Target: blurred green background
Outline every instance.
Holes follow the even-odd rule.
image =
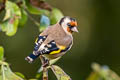
[[[66,16],[70,16],[76,18],[78,22],[79,26],[79,33],[74,33],[74,44],[71,50],[59,60],[56,64],[57,64],[69,75],[70,75],[73,80],[82,80],[86,79],[92,70],[91,67],[91,63],[96,62],[100,64],[105,64],[107,65],[113,70],[120,75],[120,24],[120,0],[47,0],[51,5],[60,9]],[[35,38],[38,36],[39,32],[38,27],[30,20],[28,20],[26,24],[23,28],[19,28],[15,36],[11,37],[6,36],[3,32],[0,32],[0,45],[2,45],[5,49],[5,55],[6,61],[10,64],[13,71],[16,72],[20,72],[24,74],[28,78],[33,78],[41,65],[39,59],[38,59],[32,64],[27,63],[24,59],[26,56],[32,52],[34,45]],[[50,80],[56,80],[53,78],[55,78],[53,74],[51,75],[50,73],[50,77],[49,75]],[[35,17],[39,22],[39,16]]]

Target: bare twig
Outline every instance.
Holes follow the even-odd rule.
[[[47,67],[43,67],[43,80],[48,80],[48,71]]]
[[[39,27],[40,26],[39,22],[36,21],[32,16],[28,14],[28,16],[35,24],[35,25]]]
[[[19,7],[24,3],[21,1],[20,1],[16,3]]]
[[[5,6],[6,5],[2,4],[0,6],[0,12],[4,10]]]
[[[47,67],[49,66],[45,66],[46,61],[45,60],[45,56],[44,58],[41,54],[40,58],[42,63],[43,69],[43,80],[48,80],[48,68]]]
[[[34,6],[38,8],[45,9],[49,11],[52,11],[52,6],[47,3],[47,2],[40,0],[30,0],[30,3]]]
[[[0,5],[0,12],[5,9],[5,4],[6,0],[3,0],[1,4]]]

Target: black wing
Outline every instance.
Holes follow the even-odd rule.
[[[39,35],[36,40],[35,42],[35,46],[33,52],[33,53],[32,53],[24,59],[26,60],[30,63],[40,55],[34,55],[34,51],[35,52],[37,52],[42,43],[46,40],[47,36],[48,35],[42,36]]]
[[[35,51],[37,51],[43,42],[46,40],[47,36],[48,35],[44,36],[38,36],[38,37],[35,42],[34,52]]]
[[[53,40],[50,42],[46,45],[45,45],[43,50],[37,51],[31,54],[27,57],[27,61],[29,61],[31,63],[32,62],[38,57],[43,54],[48,54],[53,55],[51,54],[53,51],[57,51],[53,54],[58,54],[59,53],[68,51],[70,48],[72,43],[67,47],[63,49],[60,49],[56,44],[54,40]]]

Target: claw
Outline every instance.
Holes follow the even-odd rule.
[[[44,59],[43,67],[45,67],[49,66],[49,60],[48,59]]]

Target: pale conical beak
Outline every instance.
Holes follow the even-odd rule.
[[[71,30],[74,32],[79,32],[77,28],[78,27],[73,27]]]

